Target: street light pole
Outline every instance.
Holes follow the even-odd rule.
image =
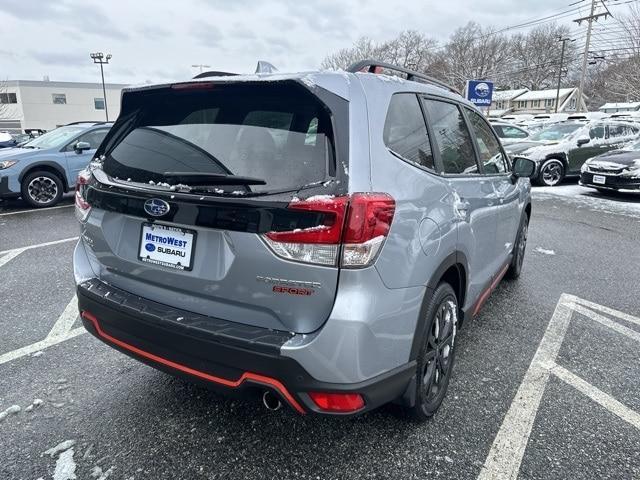
[[[555,113],[559,112],[558,111],[559,98],[560,94],[561,83],[563,63],[566,45],[566,41],[576,41],[569,38],[562,38],[560,35],[559,41],[562,42],[562,46],[561,53],[559,69],[558,78],[557,88],[557,92],[555,104]]]
[[[90,56],[95,64],[100,64],[102,86],[103,92],[103,98],[105,110],[106,121],[109,122],[108,111],[108,107],[106,95],[106,91],[104,77],[103,65],[108,64],[110,59],[112,58],[112,54],[107,54],[106,56],[101,52],[90,53]]]

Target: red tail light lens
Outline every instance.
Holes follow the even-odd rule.
[[[339,244],[341,240],[341,236],[344,222],[346,207],[350,198],[346,197],[316,196],[303,201],[290,202],[287,209],[294,210],[316,212],[324,214],[324,224],[306,229],[281,232],[270,232],[265,235],[273,241],[283,242],[318,244]]]
[[[395,201],[390,195],[382,193],[358,193],[348,197],[316,196],[303,201],[289,203],[288,209],[323,213],[324,223],[310,228],[281,232],[269,232],[263,236],[266,242],[277,255],[291,260],[322,265],[336,266],[341,244],[342,246],[342,266],[354,268],[370,265],[375,258],[388,234],[395,210]]]
[[[91,205],[85,200],[86,188],[91,178],[91,173],[87,170],[82,170],[77,177],[75,197],[75,210],[76,218],[81,222],[85,222],[88,217],[91,210]]]
[[[341,412],[345,413],[350,412],[355,412],[363,408],[365,404],[363,397],[359,394],[355,393],[338,393],[316,392],[310,392],[309,395],[318,408],[324,411],[331,412]]]

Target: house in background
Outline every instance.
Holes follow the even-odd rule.
[[[607,103],[600,107],[598,111],[609,114],[612,113],[627,112],[640,111],[640,102],[624,102],[622,103]]]
[[[558,89],[546,89],[548,90],[528,91],[511,100],[512,109],[512,113],[527,113],[531,114],[548,113],[552,113],[556,111],[556,97],[558,94]],[[561,88],[559,91],[558,113],[569,113],[578,111],[579,101],[582,112],[587,110],[586,103],[587,96],[582,95],[582,99],[578,99],[578,88]]]
[[[491,108],[489,112],[489,117],[500,117],[512,111],[513,105],[513,100],[529,90],[525,88],[523,89],[504,90],[498,91],[494,91]]]
[[[0,111],[0,131],[7,131],[16,133],[34,131],[47,131],[66,124],[78,121],[105,121],[105,102],[101,83],[58,82],[51,81],[10,80],[2,83],[2,91],[0,91],[0,102],[3,107]],[[117,84],[105,84],[109,120],[115,120],[119,114],[121,91],[127,85]]]

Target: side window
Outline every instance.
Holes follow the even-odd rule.
[[[608,128],[609,128],[609,137],[613,138],[620,137],[628,137],[636,135],[638,131],[635,127],[625,124],[610,124]]]
[[[503,138],[525,138],[527,137],[527,133],[520,129],[515,127],[507,126],[501,126],[503,133]]]
[[[589,135],[591,139],[596,139],[600,140],[605,138],[605,130],[604,125],[597,125],[595,126],[590,128]]]
[[[73,151],[75,146],[79,142],[86,142],[90,144],[90,149],[92,150],[97,149],[100,144],[105,137],[109,129],[98,129],[85,133],[81,135],[73,141],[66,147],[66,151]]]
[[[451,103],[429,99],[425,99],[424,104],[428,114],[428,119],[435,135],[435,144],[439,150],[443,168],[443,173],[452,174],[477,174],[478,170],[472,140],[459,107]]]
[[[478,114],[470,110],[466,110],[469,117],[479,150],[480,159],[483,165],[483,173],[491,175],[494,174],[504,173],[508,171],[507,162],[501,150],[499,141],[485,120]]]
[[[394,153],[410,162],[432,170],[435,169],[433,156],[424,119],[417,96],[410,93],[401,93],[392,96],[386,118],[383,133],[383,140],[386,146]]]

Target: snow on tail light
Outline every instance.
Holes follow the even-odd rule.
[[[85,195],[87,186],[91,178],[91,172],[85,169],[80,172],[77,178],[76,184],[75,201],[75,214],[78,221],[85,222],[90,214],[91,206],[86,200]]]
[[[342,266],[354,268],[369,266],[376,258],[389,232],[395,211],[395,200],[389,195],[385,193],[358,193],[353,195],[350,202],[343,235]]]
[[[292,210],[304,211],[322,214],[322,224],[308,228],[281,232],[268,232],[262,238],[276,255],[286,259],[306,263],[330,266],[336,266],[341,251],[341,266],[351,268],[358,268],[368,266],[374,261],[388,234],[395,210],[395,201],[390,195],[382,193],[357,193],[350,196],[335,197],[327,196],[316,196],[305,200],[290,203],[288,208]]]
[[[337,263],[346,208],[349,201],[349,197],[315,196],[306,200],[292,202],[288,205],[288,209],[292,210],[322,214],[322,224],[308,228],[279,232],[268,232],[263,237],[268,246],[280,257],[299,262],[330,266],[335,266]]]

